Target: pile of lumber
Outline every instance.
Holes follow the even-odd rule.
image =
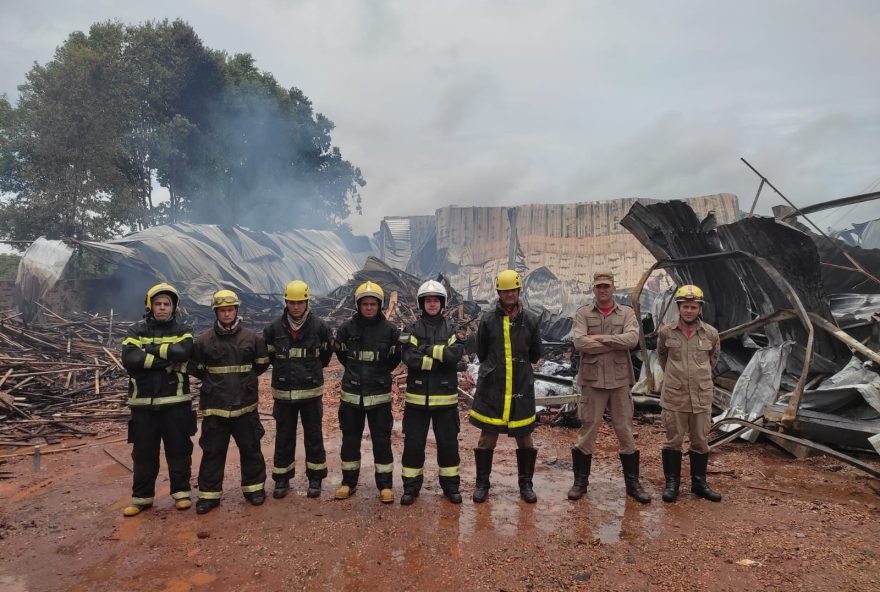
[[[44,442],[55,443],[62,437],[96,435],[101,431],[100,422],[125,420],[129,414],[125,404],[128,376],[120,364],[118,351],[130,323],[115,322],[111,315],[84,314],[68,319],[46,310],[48,323],[40,326],[25,327],[15,314],[0,316],[0,446],[30,446]]]

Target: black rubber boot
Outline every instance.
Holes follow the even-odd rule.
[[[706,479],[708,459],[708,453],[697,454],[692,451],[690,453],[690,459],[692,483],[691,489],[692,493],[698,496],[714,502],[720,502],[722,498],[721,494],[711,489],[708,484]]]
[[[537,502],[537,497],[533,489],[533,477],[537,454],[537,449],[533,448],[518,448],[516,452],[519,480],[520,495],[525,502],[529,503],[533,503]]]
[[[662,451],[663,470],[665,478],[665,487],[662,496],[663,502],[674,502],[677,498],[679,494],[682,453],[680,450],[668,449],[663,448]]]
[[[200,515],[205,514],[209,512],[213,509],[219,506],[221,500],[207,499],[199,499],[196,503],[196,513]]]
[[[308,481],[307,498],[316,498],[320,497],[322,486],[322,478],[309,477]]]
[[[412,505],[417,497],[418,499],[423,479],[422,475],[417,477],[403,477],[403,486],[404,492],[400,500],[401,505]]]
[[[266,498],[264,490],[260,490],[249,494],[246,498],[249,503],[254,506],[259,506],[264,503]]]
[[[574,481],[572,486],[567,495],[569,500],[579,500],[582,496],[586,494],[589,482],[589,478],[591,467],[592,455],[585,454],[576,448],[571,449],[572,459],[572,464],[574,476]]]
[[[488,495],[490,487],[490,476],[492,468],[494,449],[479,449],[474,449],[476,469],[476,477],[475,486],[473,494],[473,501],[477,503],[481,503],[485,501]]]
[[[453,504],[460,504],[463,500],[460,491],[460,477],[440,477],[440,485],[445,497]]]
[[[282,499],[288,494],[289,490],[289,479],[280,479],[275,481],[274,489],[272,494],[274,499]]]
[[[641,503],[650,503],[651,499],[650,495],[645,492],[640,483],[639,478],[639,474],[640,454],[638,450],[630,454],[619,454],[622,465],[627,495]]]

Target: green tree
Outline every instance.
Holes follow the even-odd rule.
[[[280,229],[297,226],[340,227],[353,209],[361,211],[360,189],[365,183],[360,170],[344,159],[332,142],[333,122],[314,110],[302,90],[281,88],[271,74],[258,70],[249,54],[230,55],[206,48],[190,26],[181,21],[165,21],[126,27],[117,22],[95,23],[87,34],[74,32],[46,65],[34,65],[21,88],[18,104],[13,108],[5,97],[0,98],[0,193],[0,235],[24,241],[40,235],[103,239],[123,231],[171,221],[241,223],[255,228]],[[152,187],[157,183],[169,190],[170,202],[155,204]]]

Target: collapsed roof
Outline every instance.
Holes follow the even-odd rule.
[[[30,321],[38,315],[36,303],[60,280],[68,279],[72,273],[70,262],[76,249],[90,254],[108,263],[111,271],[106,293],[101,294],[104,303],[93,303],[96,308],[115,308],[116,312],[130,317],[141,313],[144,294],[151,285],[163,281],[171,282],[182,294],[182,306],[192,308],[208,306],[213,292],[223,287],[238,291],[245,305],[262,305],[280,302],[284,286],[293,279],[305,280],[316,295],[326,294],[347,281],[360,266],[336,234],[329,231],[296,229],[283,233],[256,231],[236,226],[176,224],[154,227],[106,242],[74,241],[70,244],[39,238],[23,255],[16,282],[20,309]]]

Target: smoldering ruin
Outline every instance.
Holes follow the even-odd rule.
[[[631,353],[640,373],[633,395],[646,414],[656,407],[663,376],[652,348],[660,323],[674,319],[671,295],[676,284],[696,283],[706,290],[705,320],[722,332],[722,359],[715,373],[715,442],[767,437],[799,457],[819,449],[878,477],[880,472],[858,458],[876,453],[876,436],[880,431],[880,281],[870,270],[880,269],[880,220],[861,221],[837,236],[818,234],[802,221],[812,210],[779,209],[775,218],[742,213],[736,195],[722,194],[670,201],[626,199],[574,204],[534,204],[515,207],[442,207],[430,215],[385,218],[373,237],[344,240],[328,230],[297,230],[281,233],[253,231],[242,227],[183,224],[156,227],[107,242],[36,240],[24,254],[15,283],[15,303],[2,313],[0,354],[3,430],[1,444],[25,447],[56,441],[59,435],[89,434],[88,421],[123,418],[123,375],[113,354],[127,324],[140,317],[145,288],[158,281],[172,281],[182,293],[182,311],[197,329],[211,323],[210,294],[220,288],[234,289],[242,297],[244,317],[256,326],[269,321],[280,311],[282,286],[295,277],[312,286],[313,310],[336,327],[352,314],[354,286],[367,279],[386,287],[386,316],[404,326],[418,316],[415,292],[424,278],[440,279],[451,293],[447,314],[472,333],[480,312],[493,301],[492,279],[501,269],[514,268],[524,275],[523,301],[539,316],[548,355],[539,372],[539,401],[548,420],[571,425],[575,396],[571,356],[571,320],[575,310],[590,299],[589,277],[594,269],[608,269],[616,274],[619,300],[633,305],[642,320],[642,345]],[[469,372],[461,374],[461,405],[468,405],[473,385]],[[829,202],[828,208],[876,198],[873,194]]]

